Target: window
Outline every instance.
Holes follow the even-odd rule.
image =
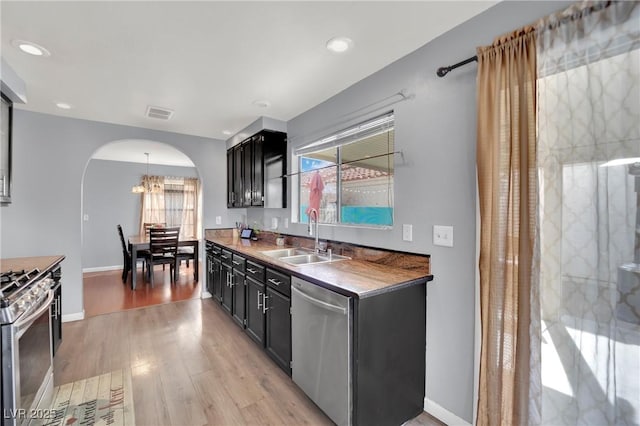
[[[142,193],[143,201],[141,225],[146,222],[151,223],[164,223],[170,227],[181,227],[181,235],[189,237],[198,236],[198,180],[194,178],[172,177],[143,176],[143,184],[150,183],[158,190]]]
[[[394,113],[388,113],[295,150],[299,170],[298,191],[299,221],[307,224],[312,210],[318,210],[320,223],[368,226],[393,226],[394,122]]]

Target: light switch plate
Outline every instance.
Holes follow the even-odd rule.
[[[222,220],[221,216],[217,216],[216,215],[215,220],[216,225],[220,225],[222,224]]]
[[[403,224],[403,241],[412,241],[412,225],[410,224]]]
[[[438,246],[453,247],[453,226],[443,226],[433,225],[433,244]]]

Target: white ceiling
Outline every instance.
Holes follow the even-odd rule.
[[[287,121],[418,48],[434,38],[491,6],[498,1],[373,1],[334,2],[286,1],[282,2],[154,1],[2,1],[0,5],[2,56],[26,83],[28,103],[16,108],[45,113],[221,139],[229,139],[222,131],[238,132],[261,116]],[[41,44],[52,53],[48,58],[24,54],[11,44],[16,38]],[[354,40],[354,48],[345,54],[330,53],[324,44],[334,36],[345,36]],[[166,107],[176,111],[171,119],[164,121],[144,117],[148,105]],[[55,102],[65,102],[74,106],[71,110],[57,109]],[[253,104],[266,99],[271,105],[267,109]]]

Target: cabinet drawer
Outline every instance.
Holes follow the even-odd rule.
[[[245,268],[246,260],[245,258],[236,254],[233,254],[232,259],[232,265],[234,269],[234,270],[238,271],[245,272]]]
[[[255,263],[251,261],[247,261],[245,269],[246,275],[251,277],[255,279],[255,280],[259,282],[264,283],[265,279],[265,266]]]
[[[232,252],[224,249],[223,250],[222,248],[220,257],[223,264],[231,265],[232,259]]]
[[[285,295],[290,296],[291,293],[290,288],[290,276],[281,273],[271,269],[267,268],[266,271],[266,284],[270,287],[276,290]]]

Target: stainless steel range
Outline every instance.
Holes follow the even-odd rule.
[[[34,417],[43,418],[42,408],[49,408],[53,385],[53,368],[51,348],[51,327],[50,308],[54,295],[50,288],[54,281],[51,273],[42,273],[39,269],[0,272],[0,316],[2,367],[2,426],[27,424]]]

